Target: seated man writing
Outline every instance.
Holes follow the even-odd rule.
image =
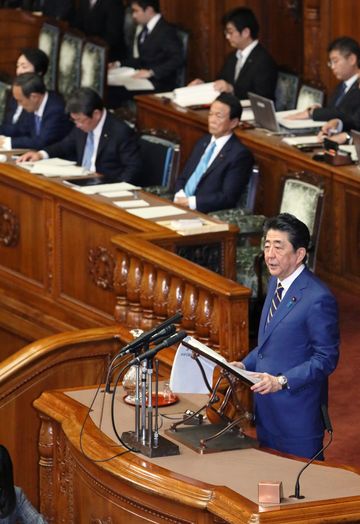
[[[196,144],[181,174],[176,181],[174,202],[179,204],[205,213],[222,209],[235,207],[248,182],[253,162],[253,158],[250,152],[233,133],[240,121],[242,110],[239,100],[233,95],[228,93],[221,93],[211,106],[208,117],[208,124],[209,134],[199,140]]]
[[[106,110],[100,97],[93,89],[83,87],[74,92],[66,104],[66,110],[75,124],[74,128],[63,140],[45,148],[41,151],[31,151],[24,154],[18,161],[35,161],[51,157],[58,157],[75,161],[89,170],[102,174],[108,182],[126,181],[131,183],[135,182],[141,170],[141,163],[138,142],[132,129]]]

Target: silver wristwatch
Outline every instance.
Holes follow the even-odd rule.
[[[277,379],[283,390],[288,388],[288,381],[287,377],[283,375],[279,375],[278,377],[277,375]]]

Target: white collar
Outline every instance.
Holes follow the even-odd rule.
[[[252,51],[258,44],[258,40],[255,40],[245,48],[242,50],[238,49],[236,52],[236,54],[237,58],[241,57],[242,59],[242,64],[244,64],[247,59]]]
[[[281,281],[277,280],[277,284],[279,281],[284,289],[284,290],[282,294],[282,299],[292,284],[305,268],[305,264],[301,264],[294,272],[283,280]]]
[[[47,101],[48,101],[48,92],[45,92],[43,99],[39,107],[34,113],[36,115],[40,117],[41,119],[43,116],[43,115]]]
[[[152,17],[148,22],[146,25],[148,30],[148,34],[150,34],[153,30],[156,25],[160,19],[162,14],[158,13]]]
[[[345,91],[346,93],[359,78],[358,74],[356,74],[349,78],[348,80],[344,81],[344,83],[346,87]]]

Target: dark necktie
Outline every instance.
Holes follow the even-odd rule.
[[[344,81],[339,88],[338,94],[335,103],[335,107],[336,107],[340,104],[346,93],[346,85]]]
[[[267,321],[266,325],[270,323],[281,301],[282,295],[284,289],[280,282],[278,282],[275,292],[272,299],[267,319]]]
[[[148,27],[145,25],[140,33],[138,37],[138,45],[141,46],[143,45],[146,38],[148,34]]]

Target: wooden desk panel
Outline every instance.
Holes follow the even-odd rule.
[[[325,190],[324,210],[319,249],[317,271],[328,283],[345,287],[360,294],[360,170],[358,166],[337,167],[314,161],[311,156],[283,143],[279,137],[269,136],[265,133],[257,130],[245,130],[237,129],[236,134],[253,153],[260,168],[260,181],[256,204],[256,212],[271,216],[277,212],[280,198],[281,177],[289,171],[309,171],[322,178]],[[165,128],[177,133],[181,140],[181,160],[182,166],[190,153],[195,141],[207,131],[206,111],[196,111],[180,108],[155,96],[137,96],[138,115],[138,128],[146,127]]]
[[[167,251],[175,252],[185,246],[211,244],[217,247],[219,254],[219,265],[226,276],[234,276],[235,247],[237,227],[232,227],[225,231],[183,235],[157,224],[155,220],[146,220],[137,217],[114,205],[111,199],[98,195],[85,195],[71,188],[60,179],[48,179],[42,176],[32,174],[10,162],[1,165],[0,196],[0,286],[3,291],[0,295],[0,334],[16,325],[17,337],[29,341],[61,331],[70,329],[106,325],[113,322],[116,301],[113,280],[117,252],[110,239],[116,235],[147,235],[147,239],[154,242],[153,248],[156,252],[161,245],[165,258]],[[168,205],[167,201],[138,190],[138,197],[149,201],[150,205]],[[196,212],[188,211],[180,217],[191,218],[202,216]]]

